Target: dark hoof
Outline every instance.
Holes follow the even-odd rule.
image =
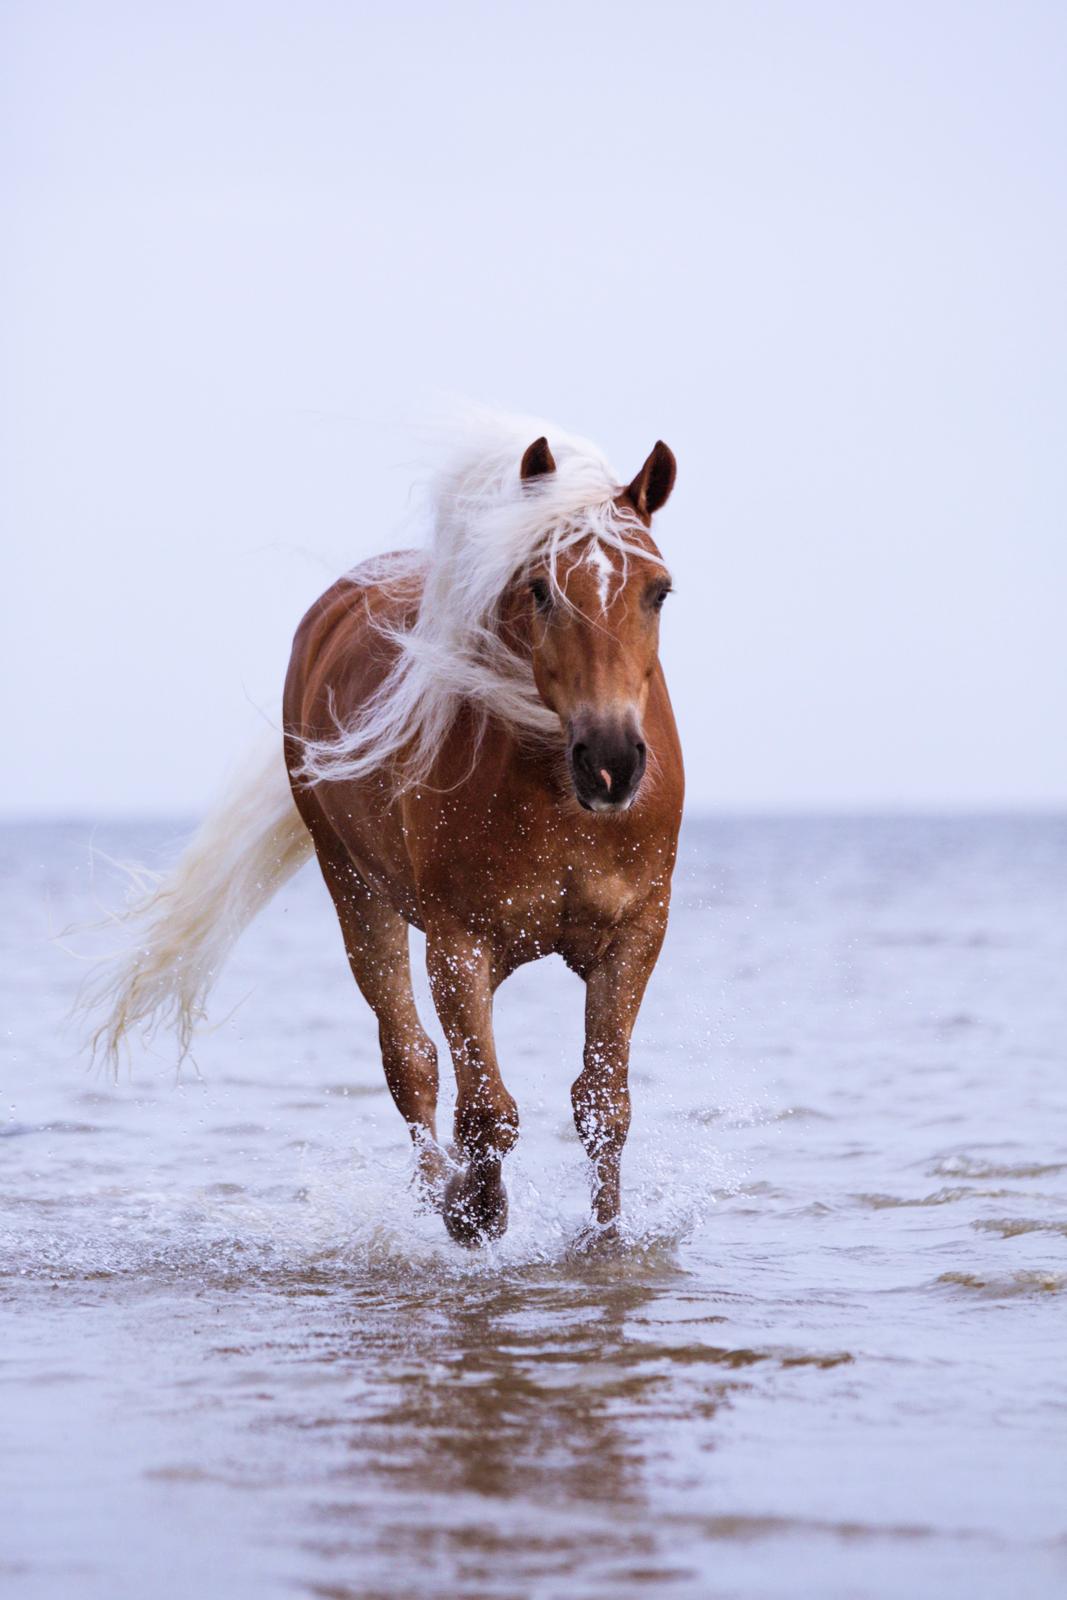
[[[448,1233],[454,1241],[468,1247],[475,1247],[502,1236],[506,1231],[508,1223],[508,1203],[506,1190],[499,1176],[475,1180],[468,1171],[454,1174],[445,1188],[443,1214]]]

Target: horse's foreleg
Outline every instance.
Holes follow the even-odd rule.
[[[435,1005],[453,1057],[457,1083],[455,1140],[466,1167],[448,1183],[443,1213],[450,1234],[459,1242],[470,1244],[501,1235],[507,1227],[507,1198],[502,1179],[502,1161],[518,1137],[518,1111],[499,1074],[492,1028],[492,963],[485,943],[454,927],[430,927],[427,931],[427,966]]]
[[[597,1224],[608,1225],[616,1219],[620,1208],[620,1161],[630,1123],[631,1105],[628,1081],[630,1038],[644,993],[666,931],[663,923],[622,929],[599,964],[587,974],[586,1033],[582,1071],[572,1086],[572,1101],[578,1134],[593,1165],[593,1209]]]
[[[359,989],[377,1017],[381,1055],[387,1084],[398,1108],[407,1123],[415,1146],[419,1177],[433,1195],[441,1193],[446,1163],[436,1141],[436,1113],[438,1078],[436,1047],[419,1019],[412,990],[407,924],[391,906],[372,893],[349,862],[320,853],[320,864],[340,921],[350,967]]]

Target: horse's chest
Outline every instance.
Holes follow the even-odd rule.
[[[580,949],[590,955],[634,909],[643,896],[643,887],[634,875],[611,865],[597,868],[564,863],[536,875],[533,882],[517,872],[512,882],[500,886],[493,899],[493,916],[488,918],[500,948],[517,961],[532,960],[556,950]]]
[[[610,943],[618,926],[628,918],[642,898],[639,887],[629,875],[618,870],[582,871],[563,867],[531,892],[514,885],[498,897],[492,935],[507,968],[557,951],[580,969],[594,961]]]
[[[666,861],[666,842],[619,819],[591,822],[556,811],[515,806],[497,819],[499,826],[481,830],[477,838],[456,829],[450,836],[448,848],[435,850],[420,889],[425,907],[438,900],[456,918],[490,936],[506,966],[558,951],[586,962],[614,937],[617,928],[638,914],[655,887],[656,874]]]
[[[640,896],[641,885],[636,875],[613,865],[594,870],[579,868],[573,870],[564,896],[562,908],[565,922],[589,925],[593,927],[612,927],[624,920]]]

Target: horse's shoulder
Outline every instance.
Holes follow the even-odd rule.
[[[374,642],[383,643],[394,629],[406,626],[417,608],[422,586],[421,572],[397,570],[391,576],[386,563],[397,558],[378,558],[374,564],[366,563],[338,579],[315,600],[303,616],[295,632],[291,656],[291,669],[306,676],[326,659],[335,664],[338,658],[367,653]],[[389,650],[374,649],[373,655],[392,654]]]
[[[417,607],[423,580],[412,559],[400,553],[363,564],[334,582],[309,607],[295,631],[284,697],[285,714],[291,725],[315,730],[321,737],[334,722],[328,702],[335,695],[343,715],[373,691],[387,671],[395,650],[390,634],[406,625]]]

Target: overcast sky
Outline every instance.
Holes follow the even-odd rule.
[[[679,487],[657,530],[678,582],[663,631],[695,810],[1051,806],[1067,801],[1067,89],[1067,6],[1035,3],[548,3],[76,3],[8,2],[3,9],[3,461],[4,808],[9,814],[184,813],[197,809],[279,695],[292,632],[303,610],[340,569],[390,543],[405,512],[413,449],[402,424],[441,389],[548,417],[596,439],[628,479],[659,435],[677,451]]]

